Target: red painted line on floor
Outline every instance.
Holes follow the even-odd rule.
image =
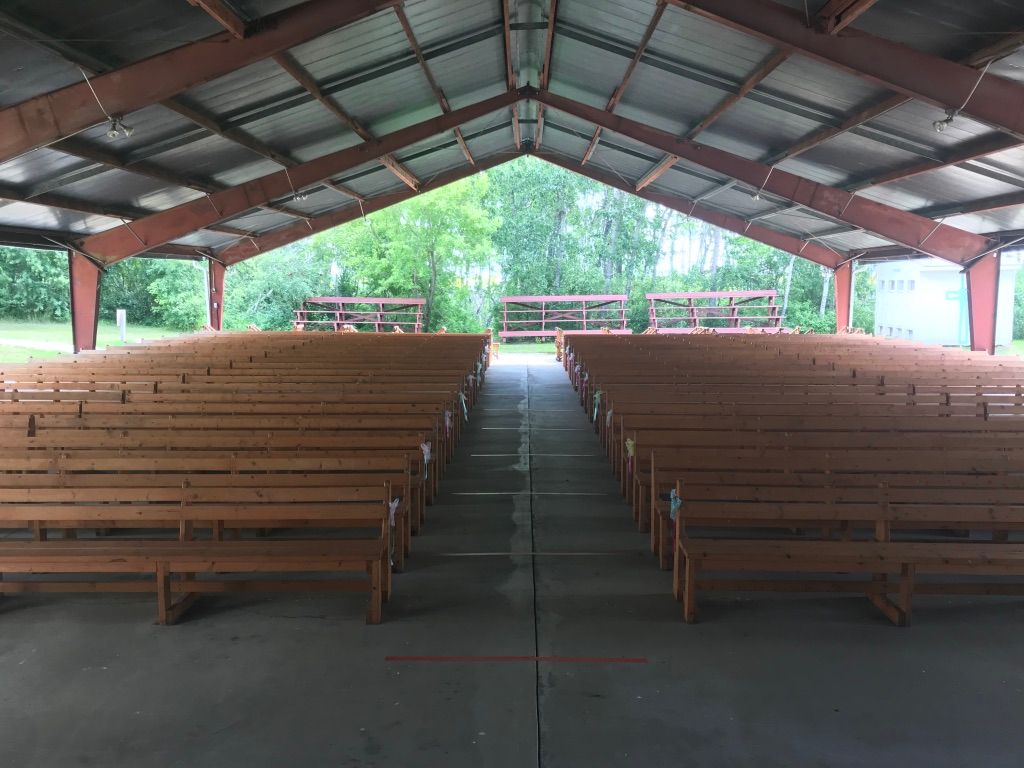
[[[649,660],[645,657],[623,657],[549,656],[512,656],[462,655],[440,656],[404,655],[390,655],[385,657],[385,661],[400,662],[537,662],[596,664],[646,664]]]

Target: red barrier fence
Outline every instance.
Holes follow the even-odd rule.
[[[688,333],[700,328],[714,328],[719,332],[736,332],[748,328],[777,329],[782,330],[781,308],[775,302],[777,294],[774,290],[758,291],[687,292],[646,294],[649,306],[649,327],[658,333]]]
[[[514,296],[502,297],[503,327],[499,334],[501,339],[554,337],[558,329],[575,333],[600,333],[629,334],[626,324],[626,295],[606,295]]]
[[[425,300],[421,298],[332,297],[313,297],[305,300],[301,308],[295,311],[294,327],[299,330],[327,330],[340,331],[344,325],[352,325],[358,330],[377,332],[390,332],[396,327],[405,332],[418,333],[423,331],[423,314]]]

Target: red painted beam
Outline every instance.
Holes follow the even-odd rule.
[[[539,158],[607,185],[636,195],[647,200],[751,239],[834,269],[840,258],[835,252],[817,244],[746,221],[740,217],[707,207],[686,198],[644,190],[637,191],[634,187],[613,173],[603,171],[591,165],[582,165],[555,154],[543,152],[536,154]]]
[[[209,324],[216,331],[223,331],[224,289],[224,284],[226,268],[225,263],[212,259],[208,259],[208,294],[207,299]]]
[[[938,224],[930,219],[855,195],[706,145],[675,137],[671,134],[549,92],[539,92],[535,98],[549,106],[730,177],[822,213],[837,220],[857,226],[885,238],[960,264],[967,263],[991,247],[989,239],[946,225]]]
[[[397,131],[381,138],[339,151],[259,178],[140,219],[130,225],[124,225],[84,238],[77,248],[99,260],[108,264],[156,247],[275,199],[287,196],[319,182],[371,161],[378,160],[391,153],[513,104],[525,93],[533,93],[532,88],[502,94]]]
[[[96,344],[101,282],[101,271],[99,267],[82,254],[74,251],[68,251],[71,314],[74,352],[96,349]]]
[[[834,35],[839,33],[879,1],[877,0],[829,0],[816,16],[816,21],[819,29],[827,34]]]
[[[520,153],[507,153],[476,161],[477,165],[467,165],[439,175],[423,183],[419,192],[409,189],[369,198],[360,206],[350,206],[315,217],[307,223],[301,222],[289,225],[255,238],[245,238],[217,252],[217,257],[227,265],[231,265],[327,230],[409,199],[420,193],[435,189],[521,156]]]
[[[342,3],[331,0],[312,0],[262,19],[261,32],[240,40],[226,32],[172,49],[149,58],[91,78],[91,84],[110,115],[126,114],[170,98],[193,86],[207,82],[392,6],[398,0],[352,0]],[[27,100],[0,110],[0,162],[54,142],[107,121],[87,83],[83,81]]]
[[[878,37],[850,29],[838,36],[824,35],[806,26],[802,12],[767,0],[669,0],[684,9],[776,45],[836,67],[910,97],[948,108],[958,109],[966,102],[963,112],[978,120],[1011,133],[1024,140],[1024,84],[989,74],[979,80],[979,73],[969,66],[951,61]]]
[[[852,316],[851,312],[852,306],[854,262],[850,259],[841,265],[836,267],[834,273],[834,293],[836,313],[836,332],[841,332],[846,329],[852,327]]]
[[[972,351],[984,351],[991,355],[995,353],[996,341],[996,323],[1001,254],[997,251],[978,260],[966,270],[970,340]]]

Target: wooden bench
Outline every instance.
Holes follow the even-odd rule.
[[[680,547],[680,577],[684,619],[691,624],[698,618],[698,590],[741,590],[861,592],[895,624],[904,626],[910,623],[914,592],[931,594],[1024,595],[1024,585],[1005,582],[990,584],[971,581],[918,583],[917,578],[922,575],[963,576],[1024,576],[1024,544],[814,541],[758,541],[697,538],[683,540]],[[702,574],[709,571],[736,572],[776,572],[794,574],[814,574],[835,573],[868,576],[868,580],[827,579],[799,580],[701,579]],[[893,590],[899,594],[895,602],[888,597]],[[895,583],[884,577],[896,576]]]
[[[215,592],[269,591],[366,591],[370,597],[365,620],[370,624],[380,623],[385,592],[384,540],[244,541],[131,541],[119,542],[104,540],[0,542],[0,593],[11,594],[35,592],[156,592],[158,623],[174,624],[200,594]],[[288,580],[273,577],[283,574],[317,574],[364,573],[366,580],[328,578]],[[133,580],[96,580],[93,575],[124,575],[140,577]],[[248,580],[218,579],[222,574],[247,574]],[[64,578],[33,581],[30,576],[44,575]]]

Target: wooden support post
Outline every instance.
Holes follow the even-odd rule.
[[[972,351],[984,351],[991,355],[995,354],[996,338],[996,320],[997,314],[1001,253],[998,251],[981,258],[965,269],[966,273],[970,338],[970,343]]]
[[[85,350],[92,350],[96,348],[97,329],[101,282],[101,270],[99,266],[79,252],[69,250],[68,254],[73,341],[75,353]]]

